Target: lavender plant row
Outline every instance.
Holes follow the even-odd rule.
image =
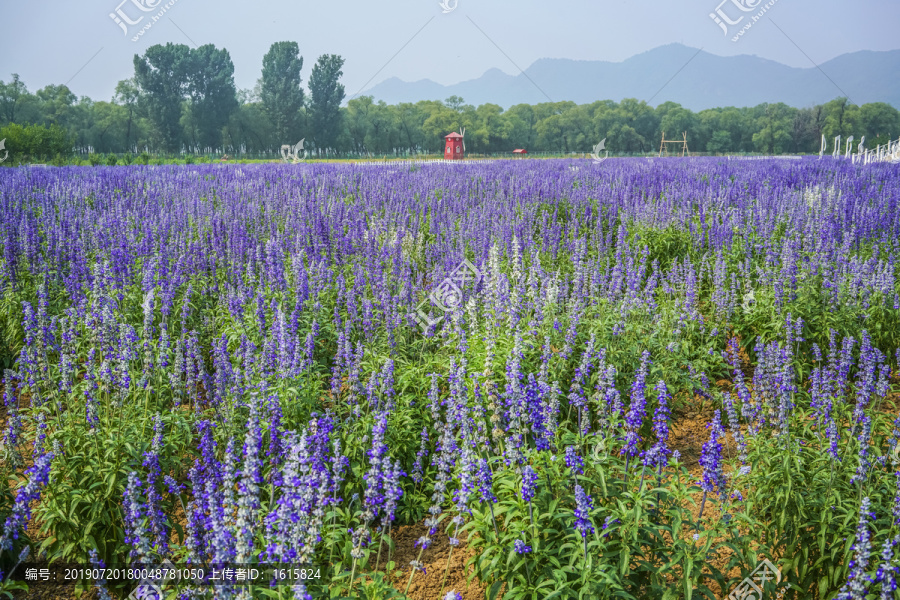
[[[445,573],[463,560],[487,598],[724,598],[767,558],[780,573],[759,587],[787,598],[894,598],[900,553],[900,418],[896,407],[900,337],[900,170],[890,165],[856,166],[832,160],[734,162],[709,160],[509,161],[462,165],[296,165],[0,169],[0,359],[4,360],[2,467],[10,485],[0,492],[0,592],[24,587],[8,574],[29,557],[96,564],[295,565],[318,569],[322,576],[281,585],[167,586],[167,598],[424,598],[435,541],[450,542],[436,598],[462,598]],[[473,283],[446,307],[426,302],[426,329],[415,313],[465,260],[478,271]],[[673,429],[697,417],[708,421],[709,436],[676,448]],[[128,596],[134,581],[83,581],[105,598]],[[414,550],[391,542],[401,526],[422,530]],[[453,550],[464,541],[475,553],[471,559]]]

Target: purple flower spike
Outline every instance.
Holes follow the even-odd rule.
[[[575,529],[579,531],[582,537],[585,538],[590,534],[594,532],[593,526],[590,520],[589,512],[593,507],[591,497],[585,493],[584,489],[580,485],[576,484],[575,489],[575,493],[576,507],[574,513],[576,518],[575,525]]]
[[[577,453],[574,446],[568,446],[565,451],[565,462],[568,468],[572,470],[573,474],[584,474],[584,465],[583,460]]]
[[[478,485],[481,496],[483,502],[490,503],[497,502],[497,499],[492,490],[493,484],[493,475],[489,464],[486,459],[481,459],[478,474]]]
[[[855,542],[853,547],[855,554],[849,565],[850,573],[847,583],[842,588],[836,600],[863,600],[867,595],[869,582],[866,575],[866,571],[872,549],[871,538],[868,522],[874,520],[875,515],[870,510],[870,499],[866,496],[861,502],[859,523]]]
[[[29,478],[27,484],[18,490],[11,513],[6,519],[0,539],[0,552],[12,550],[12,541],[18,539],[19,533],[31,517],[31,505],[39,499],[41,488],[49,482],[51,463],[53,457],[52,453],[38,454],[33,465],[25,473]]]
[[[525,467],[523,474],[523,481],[521,494],[524,501],[527,502],[531,502],[535,495],[536,491],[536,486],[538,479],[537,473],[529,465]]]
[[[641,359],[641,364],[636,374],[631,390],[631,404],[626,417],[626,424],[627,430],[625,438],[625,446],[622,451],[627,457],[633,457],[639,454],[638,445],[640,441],[639,431],[646,415],[646,401],[645,390],[649,364],[649,351],[643,351]]]
[[[712,423],[708,426],[710,430],[710,439],[703,446],[699,462],[703,469],[703,476],[700,487],[707,493],[717,492],[721,495],[725,495],[727,483],[724,473],[722,461],[722,445],[718,440],[725,435],[722,427],[720,410],[716,410]]]

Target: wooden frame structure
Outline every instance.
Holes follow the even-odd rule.
[[[662,157],[664,152],[666,156],[669,156],[668,150],[666,144],[674,143],[682,145],[682,157],[689,156],[690,152],[689,153],[688,145],[686,139],[686,132],[683,132],[683,140],[665,140],[665,132],[662,132],[662,137],[659,154],[659,157]]]

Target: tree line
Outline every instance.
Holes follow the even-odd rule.
[[[141,152],[215,154],[277,154],[282,144],[294,144],[304,138],[307,151],[322,156],[345,154],[391,156],[442,152],[445,134],[465,128],[468,153],[490,154],[511,152],[515,148],[555,153],[588,152],[603,138],[611,153],[636,154],[658,151],[661,136],[680,139],[685,131],[691,152],[722,153],[732,152],[777,154],[818,152],[823,134],[831,146],[834,136],[866,138],[868,148],[900,136],[900,112],[887,103],[852,104],[847,98],[837,98],[820,106],[797,108],[778,103],[710,109],[694,112],[670,101],[654,107],[636,99],[605,100],[579,105],[573,102],[547,102],[534,105],[518,104],[506,110],[495,104],[469,105],[460,97],[390,105],[367,96],[350,99],[344,107],[345,89],[340,82],[344,59],[337,55],[321,55],[313,66],[304,85],[302,57],[297,42],[275,42],[262,59],[261,76],[252,90],[237,90],[234,81],[234,67],[228,51],[210,44],[195,48],[177,44],[154,45],[134,58],[134,76],[118,83],[110,102],[79,98],[65,85],[50,85],[31,93],[15,73],[9,82],[0,81],[0,126],[42,125],[64,130],[75,148],[100,153]]]

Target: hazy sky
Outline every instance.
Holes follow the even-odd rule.
[[[209,43],[229,49],[234,65],[237,88],[252,88],[260,76],[262,57],[274,41],[298,41],[304,61],[304,83],[317,57],[326,52],[345,57],[343,82],[349,98],[391,76],[410,81],[428,78],[444,85],[476,78],[492,67],[514,75],[541,57],[617,61],[674,41],[718,55],[752,54],[793,66],[811,67],[846,52],[899,49],[900,2],[893,0],[779,0],[735,43],[730,36],[766,3],[760,0],[683,0],[444,0],[451,11],[444,13],[438,0],[271,1],[201,0],[0,0],[0,80],[9,81],[11,73],[18,73],[31,92],[51,83],[67,83],[76,95],[109,101],[117,81],[133,76],[133,57],[152,45],[173,42],[195,46]],[[718,7],[731,20],[748,15],[727,34],[709,17]],[[167,5],[175,2],[136,42],[131,38]],[[128,34],[109,16],[116,11],[138,24],[125,26]],[[736,4],[757,8],[743,13]],[[155,8],[143,13],[137,5]]]

